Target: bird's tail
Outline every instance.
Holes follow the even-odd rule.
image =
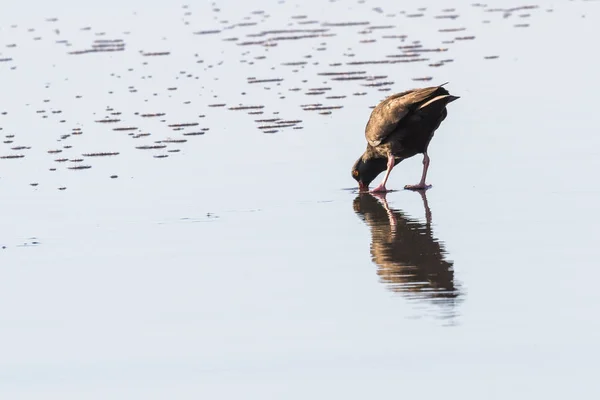
[[[426,112],[436,110],[440,110],[444,107],[449,103],[453,101],[458,99],[460,97],[447,94],[443,94],[445,95],[440,95],[435,97],[419,106],[418,110],[424,111]]]

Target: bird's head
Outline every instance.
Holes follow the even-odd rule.
[[[385,171],[387,167],[387,159],[366,157],[364,154],[357,160],[352,168],[352,177],[358,182],[360,191],[368,191],[369,185],[381,172]]]

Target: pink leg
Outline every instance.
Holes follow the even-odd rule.
[[[423,170],[421,179],[419,183],[415,185],[407,185],[406,184],[405,189],[414,190],[425,190],[430,188],[432,186],[425,184],[427,172],[429,166],[430,160],[429,156],[425,153],[424,152],[423,165]]]
[[[432,228],[431,227],[432,219],[431,211],[429,207],[427,198],[426,193],[426,191],[419,191],[420,194],[423,202],[423,204],[425,211],[425,215],[428,229]]]
[[[371,195],[377,198],[380,203],[383,206],[386,211],[390,225],[390,226],[395,227],[397,224],[397,219],[394,214],[390,209],[387,202],[386,197],[386,192],[382,193],[378,192],[376,193],[372,193]]]
[[[387,190],[385,186],[386,183],[393,168],[395,164],[395,160],[393,155],[391,153],[389,156],[388,154],[387,169],[384,178],[381,184],[375,188],[370,192],[386,192]]]

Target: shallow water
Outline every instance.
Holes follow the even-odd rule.
[[[600,2],[555,2],[509,11],[524,4],[473,6],[468,2],[425,2],[416,7],[366,2],[236,4],[232,2],[152,6],[125,0],[86,7],[66,1],[53,7],[15,2],[0,22],[0,158],[0,170],[0,382],[1,398],[175,398],[367,398],[397,394],[422,398],[595,398],[600,392],[595,384],[599,295],[596,289],[600,184],[597,179],[600,142],[594,122],[599,63],[590,40],[599,34]],[[399,189],[382,198],[355,193],[349,168],[365,147],[363,130],[372,106],[392,92],[447,81],[450,92],[459,96],[430,145],[431,163],[427,196]],[[421,163],[419,155],[398,165],[388,185],[395,190],[419,180]]]

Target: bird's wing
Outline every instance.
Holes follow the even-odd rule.
[[[420,89],[414,89],[393,95],[389,97],[376,106],[370,117],[365,130],[365,135],[368,142],[371,146],[376,146],[382,143],[390,134],[396,130],[400,121],[408,115],[417,106],[426,101],[440,89],[440,86]]]
[[[368,143],[372,146],[377,146],[387,138],[390,133],[394,131],[400,121],[408,114],[409,110],[405,101],[404,97],[415,90],[411,90],[405,92],[396,94],[389,97],[377,105],[371,114],[365,129],[365,135]]]

